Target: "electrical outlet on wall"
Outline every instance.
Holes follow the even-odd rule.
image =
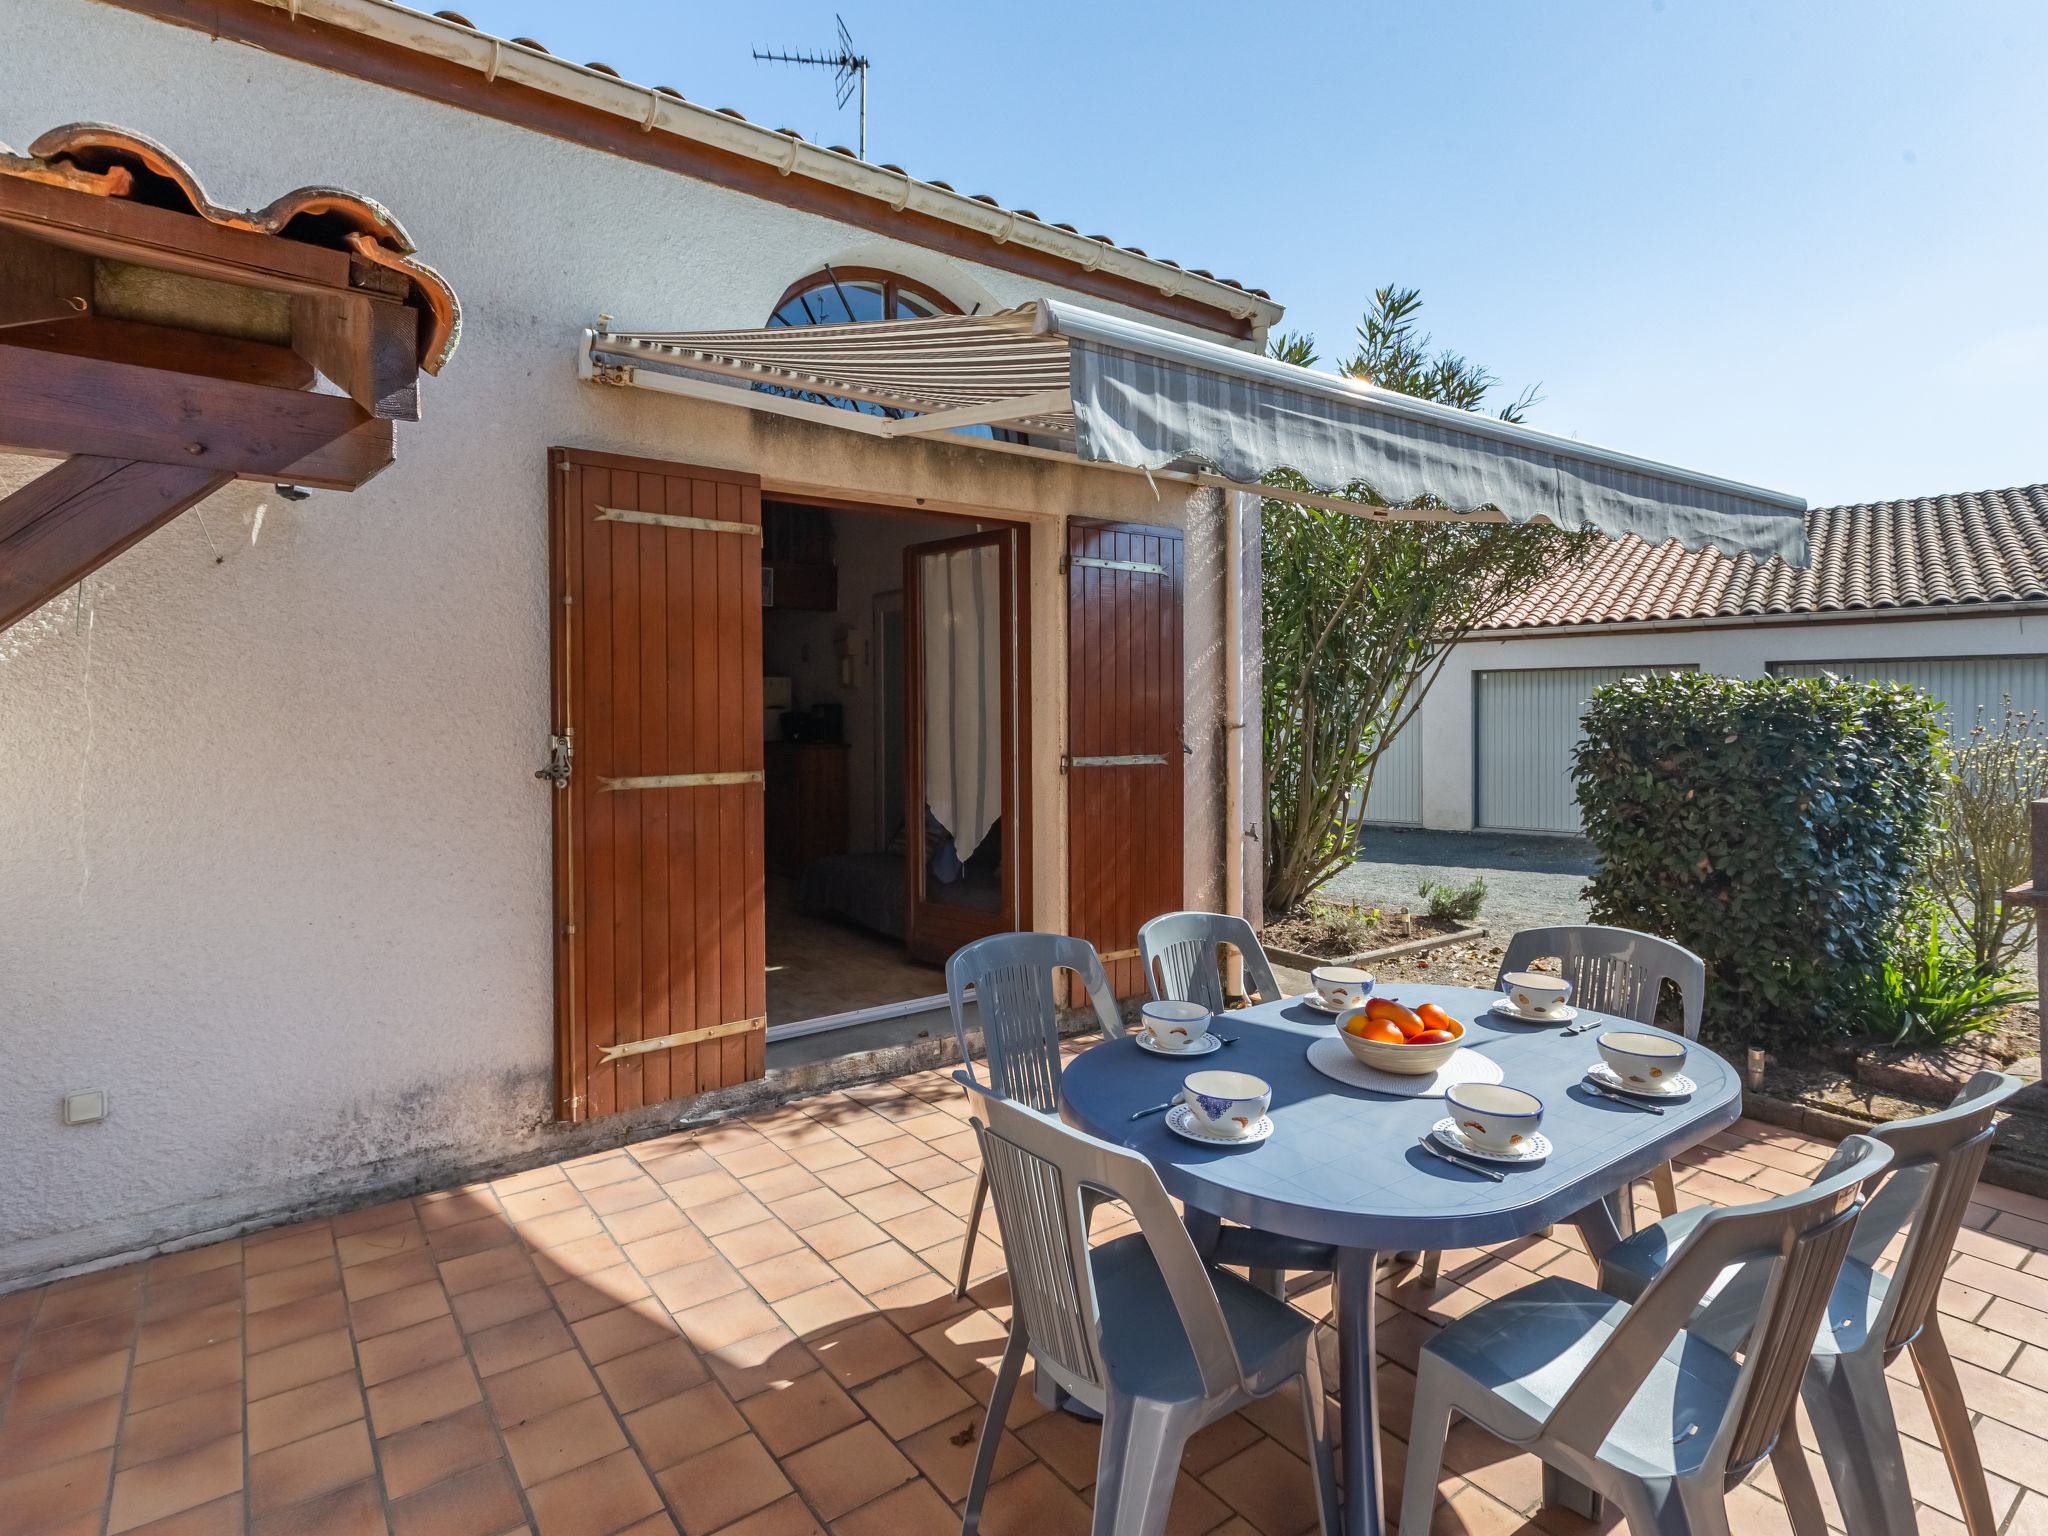
[[[62,1120],[65,1125],[81,1125],[101,1122],[107,1118],[109,1103],[106,1089],[80,1091],[66,1094],[62,1101]]]

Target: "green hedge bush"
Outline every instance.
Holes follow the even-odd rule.
[[[1855,1029],[1866,980],[1881,968],[1932,833],[1940,789],[1944,737],[1932,702],[1910,686],[1833,679],[1732,679],[1690,672],[1622,680],[1595,690],[1574,762],[1578,804],[1599,865],[1587,894],[1595,921],[1641,929],[1685,944],[1708,963],[1705,1021],[1713,1036],[1731,1044],[1801,1044]]]

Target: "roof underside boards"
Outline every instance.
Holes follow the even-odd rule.
[[[818,400],[851,399],[931,422],[894,422],[882,435],[933,432],[972,422],[1018,429],[1083,462],[1181,474],[1252,489],[1272,470],[1293,469],[1321,489],[1366,482],[1392,510],[1375,516],[1551,522],[1698,546],[1713,543],[1760,557],[1804,558],[1804,503],[1796,498],[1640,459],[1263,357],[1259,354],[1057,301],[1041,300],[1002,313],[826,326],[690,333],[631,331],[591,335],[585,345],[593,375],[615,383],[636,383],[635,370],[753,387],[734,402],[771,410],[760,390]],[[817,417],[854,430],[877,430],[852,412]]]
[[[1811,509],[1806,518],[1812,565],[1797,570],[1776,559],[1767,561],[1627,537],[1600,547],[1586,564],[1562,573],[1509,605],[1486,626],[1492,630],[1830,613],[1876,612],[2048,600],[2048,484],[2025,487]]]

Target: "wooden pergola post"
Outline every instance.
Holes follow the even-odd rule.
[[[2038,914],[2048,906],[2048,798],[2030,802],[2030,877],[2028,882],[2004,892],[2004,901],[2009,905],[2031,908]],[[2048,951],[2044,951],[2037,932],[2036,955],[2037,996],[2048,1001]],[[2042,1008],[2040,1046],[2044,1063],[2048,1063],[2048,1008]]]

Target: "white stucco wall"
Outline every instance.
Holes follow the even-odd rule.
[[[1819,618],[1791,623],[1618,628],[1471,640],[1455,648],[1410,729],[1420,729],[1423,825],[1442,830],[1470,830],[1476,822],[1474,711],[1477,673],[1524,668],[1575,668],[1694,665],[1717,674],[1746,677],[1768,676],[1773,662],[2016,655],[2048,653],[2048,613],[1964,614],[1940,618],[1863,621]]]
[[[1033,522],[1039,918],[1057,920],[1065,894],[1057,761],[1065,704],[1060,519],[1071,514],[1180,522],[1185,496],[1156,499],[1143,479],[929,445],[885,444],[742,411],[578,383],[571,351],[578,329],[606,310],[622,324],[679,328],[758,324],[789,282],[827,262],[897,267],[967,304],[1009,305],[1049,290],[993,268],[947,261],[874,235],[82,0],[0,0],[0,139],[18,146],[63,121],[105,119],[158,137],[197,169],[215,201],[256,207],[300,183],[340,183],[386,201],[465,300],[463,345],[444,377],[423,382],[425,419],[398,429],[398,463],[360,491],[289,504],[259,485],[231,486],[0,638],[0,1156],[0,1288],[41,1272],[358,1191],[544,1149],[551,1044],[549,793],[532,779],[547,732],[546,447],[565,444],[753,470],[776,482]],[[1190,549],[1188,655],[1208,668],[1190,688],[1191,778],[1213,785],[1220,682],[1216,592]],[[1190,796],[1191,896],[1215,890],[1214,811]],[[107,1088],[113,1115],[97,1127],[61,1127],[61,1093]],[[0,490],[45,466],[0,459]]]

